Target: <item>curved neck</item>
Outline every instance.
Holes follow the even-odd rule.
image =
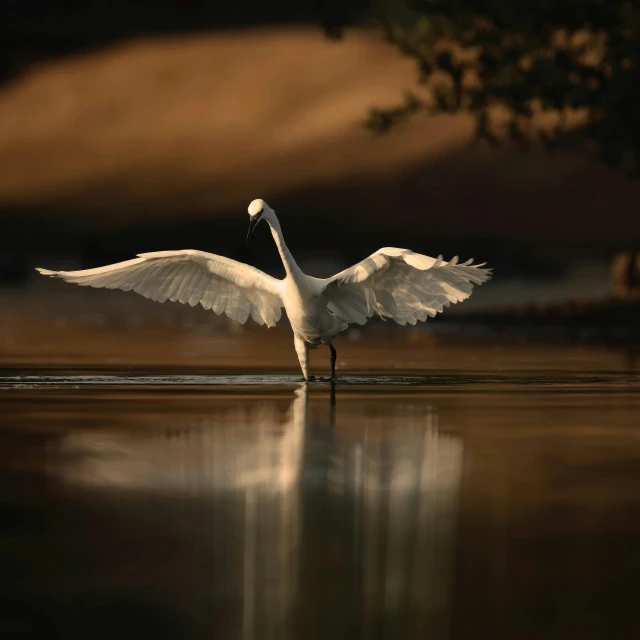
[[[271,229],[272,235],[276,244],[287,274],[295,279],[298,276],[303,274],[294,259],[285,242],[280,224],[274,213],[273,215],[268,218],[267,221]]]

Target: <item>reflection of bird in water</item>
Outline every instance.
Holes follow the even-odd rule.
[[[259,490],[270,494],[289,491],[296,483],[301,473],[304,437],[308,418],[309,385],[300,384],[295,390],[283,421],[275,400],[244,404],[220,405],[214,412],[175,422],[175,418],[168,417],[167,427],[140,435],[135,421],[125,430],[73,430],[58,440],[56,449],[52,448],[50,473],[72,484],[146,490],[207,491],[214,486],[221,490]],[[56,458],[54,451],[62,455]]]
[[[249,205],[250,222],[247,244],[258,223],[264,219],[269,225],[286,271],[286,278],[278,280],[251,266],[220,256],[195,250],[167,251],[141,254],[135,259],[94,269],[69,272],[38,269],[43,275],[60,277],[69,282],[91,287],[132,290],[160,303],[168,300],[202,306],[242,323],[250,316],[260,325],[274,326],[281,316],[281,307],[285,308],[294,333],[294,344],[305,380],[309,380],[308,349],[325,343],[331,350],[331,376],[335,378],[336,351],[331,340],[352,323],[363,325],[374,315],[392,319],[401,325],[412,324],[434,316],[451,303],[459,302],[469,297],[474,286],[489,280],[490,270],[468,262],[459,265],[457,257],[448,262],[402,249],[389,247],[381,249],[357,264],[329,278],[319,279],[303,274],[286,245],[276,213],[260,198]]]
[[[137,554],[134,574],[144,581],[148,571],[158,571],[171,604],[202,629],[210,629],[211,616],[223,611],[225,623],[241,638],[287,637],[289,628],[297,630],[293,637],[326,637],[326,629],[361,629],[358,637],[375,637],[380,627],[397,630],[391,637],[447,639],[454,605],[455,556],[464,460],[461,436],[439,428],[437,408],[402,398],[380,400],[373,396],[341,397],[339,422],[343,427],[332,429],[326,413],[326,395],[301,383],[284,409],[281,396],[206,405],[207,412],[177,417],[169,412],[159,414],[157,428],[140,430],[136,411],[120,428],[97,431],[84,428],[67,433],[47,446],[48,475],[65,482],[64,496],[82,495],[84,505],[91,496],[115,524],[95,536],[117,541],[134,531],[169,543],[175,554]],[[94,545],[78,544],[79,559],[89,558],[101,581],[118,584],[122,569],[108,554],[93,558]],[[181,430],[181,436],[166,437],[169,424]],[[337,618],[322,620],[322,616],[335,609]],[[84,536],[80,528],[71,535]]]

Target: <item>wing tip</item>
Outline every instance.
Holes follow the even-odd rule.
[[[63,274],[65,273],[63,272],[55,271],[36,267],[35,269],[42,275],[46,276],[59,277]]]

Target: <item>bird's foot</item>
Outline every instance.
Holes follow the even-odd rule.
[[[301,378],[297,379],[297,382],[309,383],[310,382],[328,382],[333,384],[339,382],[343,382],[343,378],[337,375],[333,376],[322,377],[322,376],[318,377],[311,375],[306,378]]]
[[[318,377],[314,377],[313,380],[317,382],[334,384],[337,382],[341,382],[342,378],[338,376],[320,376]]]

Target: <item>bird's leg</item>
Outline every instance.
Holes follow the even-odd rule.
[[[330,402],[330,406],[331,426],[334,427],[335,425],[336,397],[335,388],[335,381],[331,379]]]
[[[335,381],[336,377],[335,369],[337,353],[334,347],[330,341],[328,345],[330,349],[331,375],[331,379]]]
[[[296,352],[298,356],[300,365],[305,381],[310,381],[309,370],[309,362],[308,347],[305,341],[298,337],[299,336],[294,336],[294,344]]]

